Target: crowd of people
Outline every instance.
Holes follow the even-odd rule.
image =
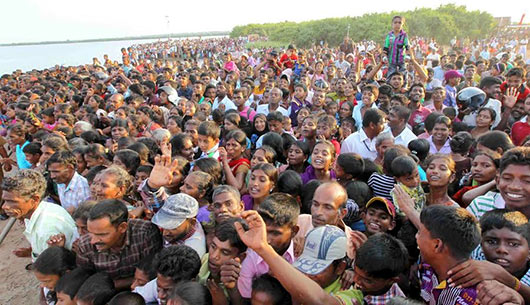
[[[224,38],[166,41],[122,49],[122,63],[94,58],[93,64],[5,74],[0,79],[0,147],[2,218],[12,217],[24,222],[28,248],[13,249],[16,256],[32,258],[28,267],[40,283],[40,303],[52,305],[147,304],[215,305],[226,304],[523,304],[530,301],[530,90],[529,64],[526,58],[527,36],[510,35],[479,41],[451,41],[451,46],[442,46],[431,40],[410,36],[403,30],[404,18],[395,15],[385,40],[353,42],[347,37],[337,48],[318,43],[309,49],[245,49],[245,40]]]

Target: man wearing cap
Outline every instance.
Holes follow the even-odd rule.
[[[457,109],[456,98],[457,91],[456,90],[456,85],[460,83],[462,76],[457,70],[450,70],[446,72],[445,72],[444,76],[446,83],[445,90],[446,88],[446,97],[443,103],[445,105]]]
[[[346,254],[347,240],[344,231],[335,226],[325,225],[313,229],[307,234],[303,251],[301,256],[296,259],[293,266],[317,283],[328,293],[335,293],[341,290],[341,285],[340,278],[346,268]]]
[[[295,257],[301,254],[308,232],[314,228],[327,225],[331,225],[339,227],[345,232],[346,236],[350,236],[351,228],[345,225],[342,219],[347,213],[346,203],[348,198],[346,191],[338,182],[328,182],[319,186],[316,190],[313,197],[311,208],[311,215],[307,214],[301,214],[298,218],[298,224],[300,228],[297,234],[293,240],[295,248]],[[348,238],[348,257],[354,259],[355,255],[351,246],[351,240]]]
[[[365,225],[366,229],[364,233],[368,237],[375,234],[380,233],[386,233],[389,231],[393,230],[396,224],[395,220],[396,218],[396,209],[393,203],[389,199],[381,197],[374,197],[366,203],[365,210],[361,216]]]
[[[188,246],[195,250],[201,258],[206,252],[206,239],[205,234],[201,225],[196,219],[199,207],[197,200],[187,194],[179,193],[168,197],[160,210],[156,213],[152,219],[152,223],[158,226],[163,232],[164,247],[181,244]]]

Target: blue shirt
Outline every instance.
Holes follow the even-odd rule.
[[[456,88],[449,86],[451,85],[447,85],[445,86],[446,92],[446,97],[444,101],[443,100],[443,104],[449,107],[457,108],[456,100],[456,96],[457,92],[456,93]]]
[[[25,155],[23,151],[23,148],[31,142],[27,141],[22,145],[22,147],[19,145],[16,146],[16,154],[17,164],[20,170],[21,169],[27,169],[31,168],[32,165],[27,160]]]

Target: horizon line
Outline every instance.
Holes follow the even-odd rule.
[[[162,38],[180,38],[184,37],[207,36],[222,36],[229,35],[232,31],[204,31],[200,32],[174,33],[135,36],[115,37],[83,39],[69,40],[70,39],[64,40],[43,41],[35,42],[24,42],[4,43],[0,43],[0,47],[16,46],[37,45],[57,44],[70,43],[80,43],[91,42],[112,41],[135,40],[142,40]]]

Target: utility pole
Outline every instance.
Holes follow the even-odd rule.
[[[348,25],[347,32],[347,36],[345,36],[349,38],[350,25],[349,23]]]

